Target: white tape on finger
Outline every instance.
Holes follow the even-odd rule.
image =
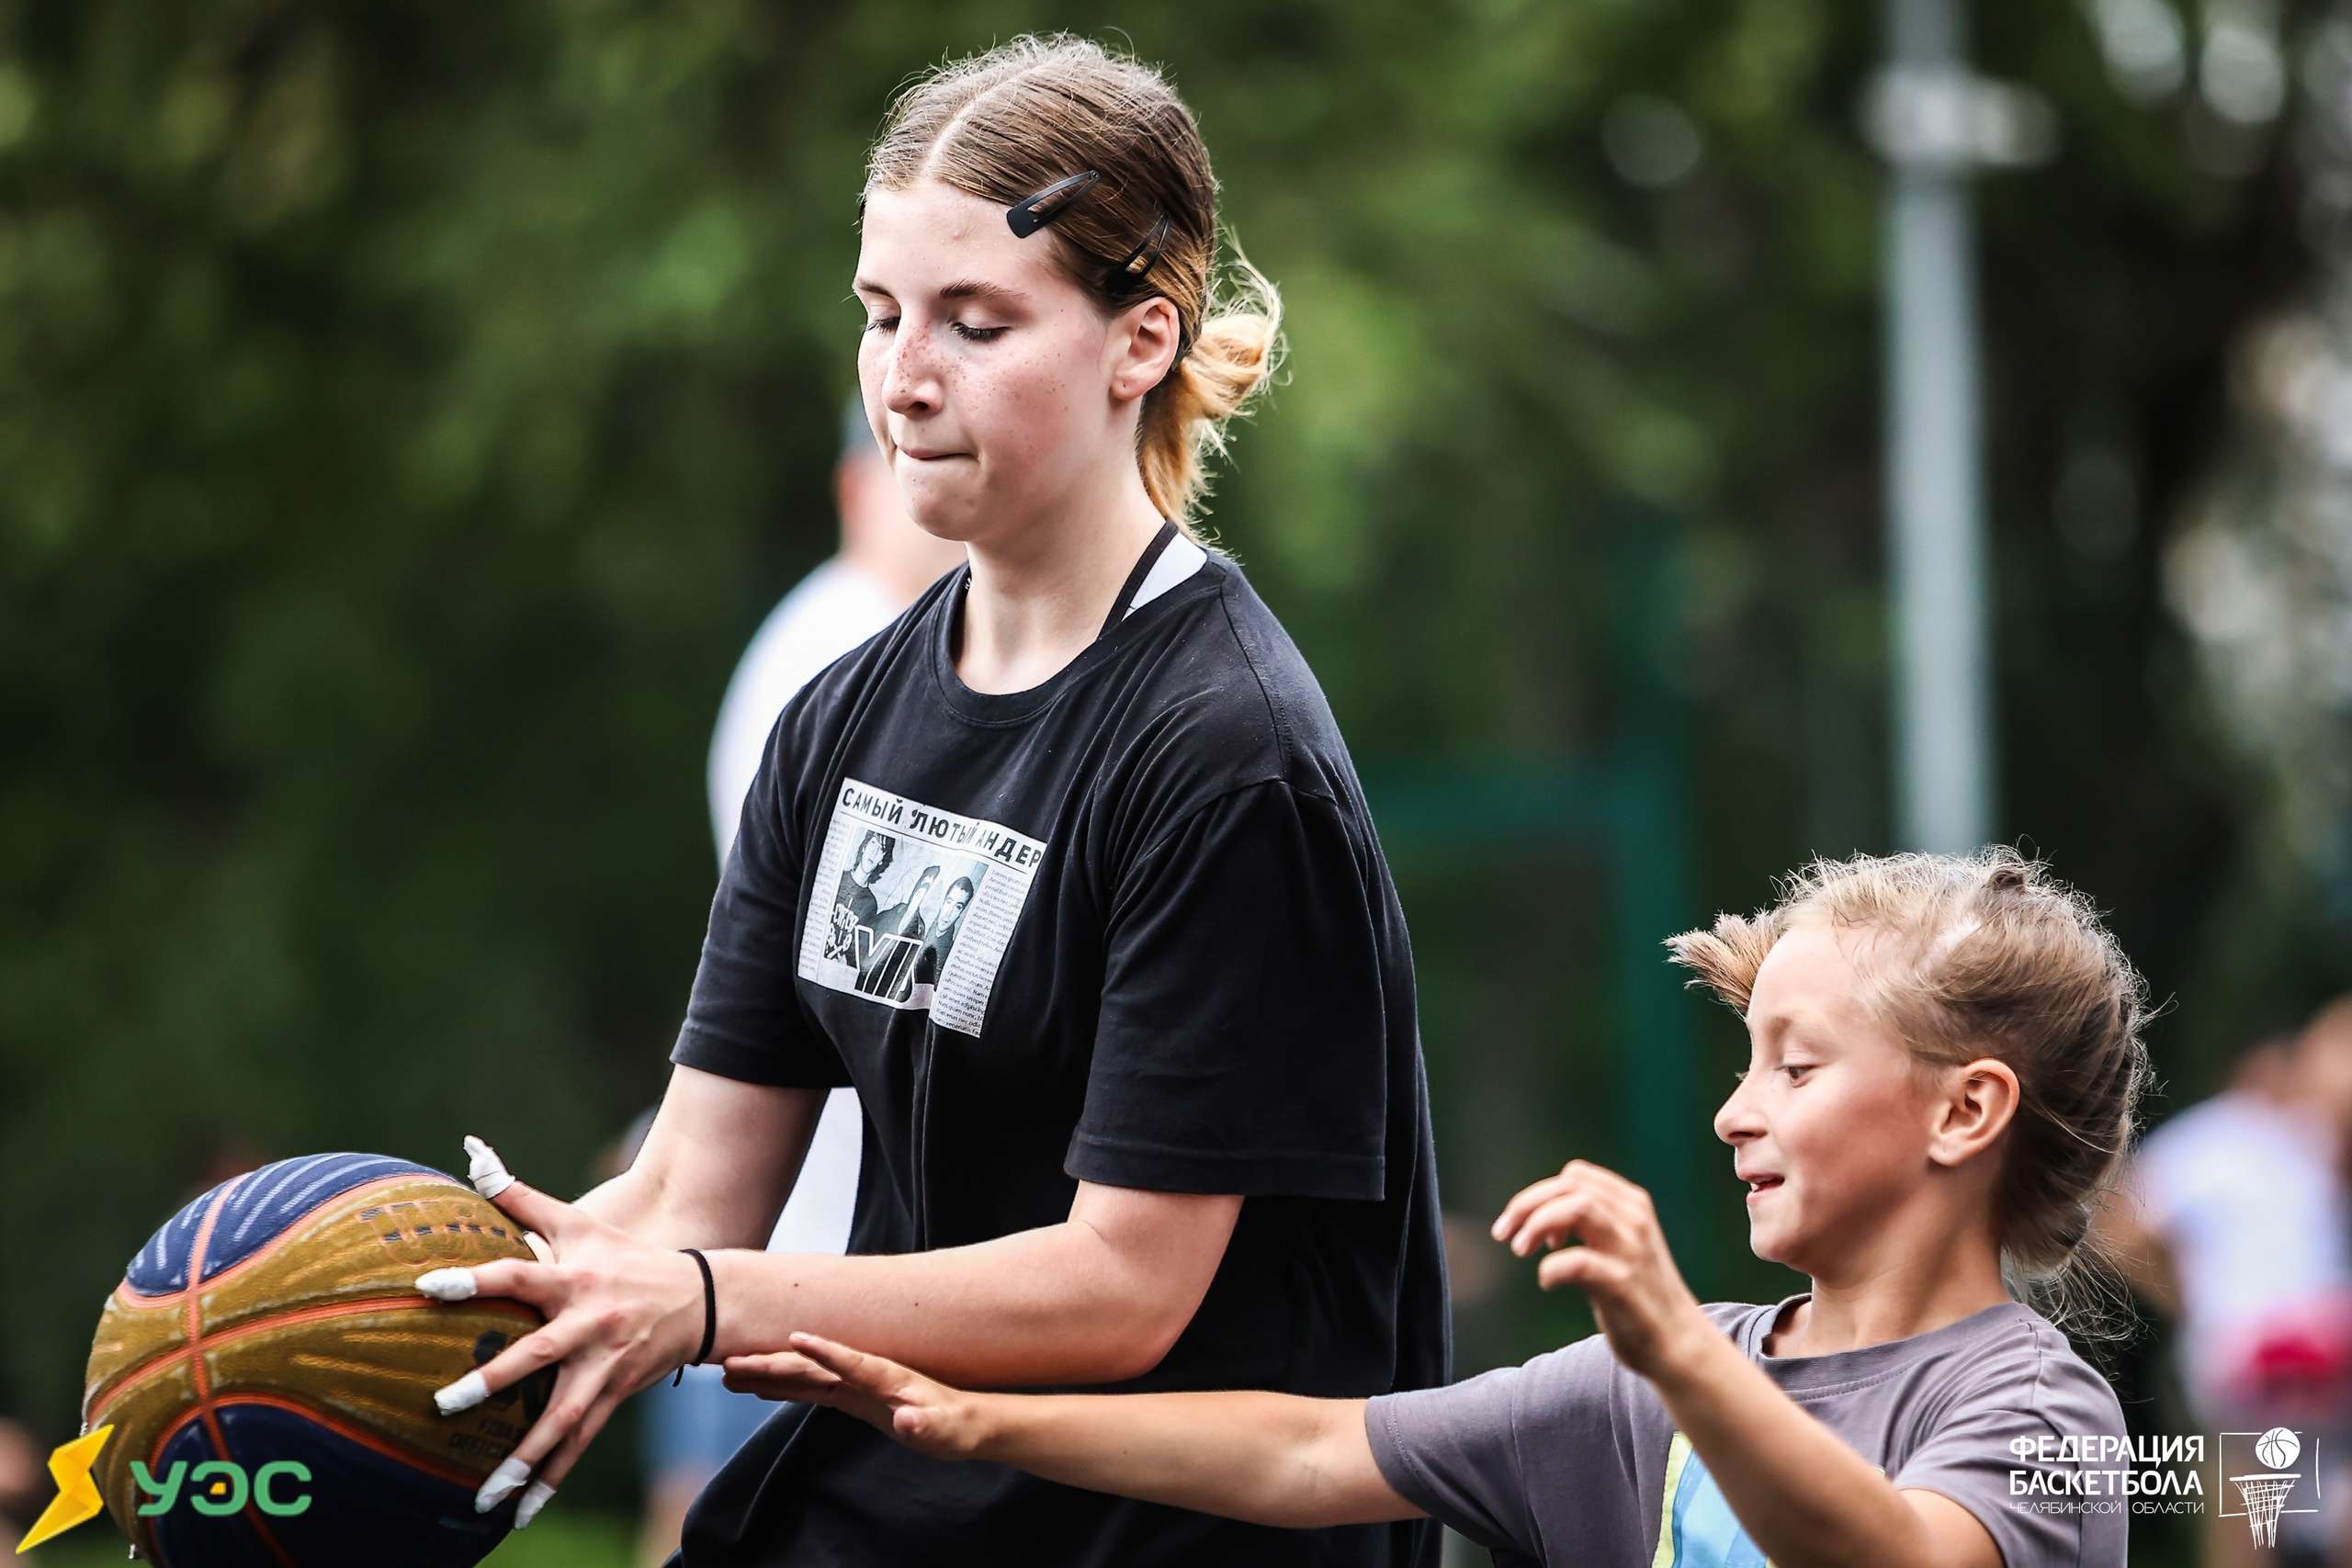
[[[480,1195],[486,1199],[494,1199],[514,1181],[497,1152],[484,1141],[469,1134],[462,1142],[469,1157],[469,1179]]]

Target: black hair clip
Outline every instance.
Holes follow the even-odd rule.
[[[1171,219],[1163,212],[1148,235],[1123,261],[1112,267],[1106,276],[1105,287],[1114,294],[1124,294],[1138,287],[1156,263],[1171,230]]]
[[[1056,182],[1014,203],[1006,209],[1007,223],[1014,236],[1024,239],[1053,221],[1102,178],[1099,171],[1089,169]],[[1136,291],[1156,264],[1172,231],[1171,218],[1163,211],[1145,238],[1120,262],[1107,268],[1103,280],[1104,289],[1115,298]],[[1191,346],[1189,332],[1178,351],[1180,359]]]
[[[1099,171],[1089,169],[1050,185],[1012,205],[1006,211],[1008,225],[1016,238],[1026,238],[1058,217],[1069,205],[1102,178]]]

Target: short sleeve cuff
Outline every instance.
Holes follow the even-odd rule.
[[[683,1029],[669,1056],[671,1062],[736,1080],[772,1087],[825,1089],[849,1086],[852,1080],[836,1058],[830,1068],[807,1054],[758,1048],[719,1039],[689,1025]]]
[[[1406,1452],[1395,1430],[1395,1417],[1390,1395],[1378,1395],[1365,1401],[1366,1437],[1374,1463],[1387,1484],[1408,1501],[1435,1517],[1440,1505],[1431,1486]]]
[[[1414,1458],[1408,1444],[1396,1428],[1399,1404],[1408,1401],[1409,1394],[1398,1393],[1370,1397],[1365,1405],[1366,1437],[1375,1465],[1388,1485],[1401,1497],[1433,1518],[1492,1553],[1513,1549],[1513,1544],[1496,1536],[1486,1523],[1450,1505],[1444,1490]]]
[[[1063,1168],[1074,1179],[1107,1185],[1163,1191],[1380,1201],[1385,1194],[1385,1158],[1379,1155],[1322,1155],[1200,1150],[1160,1146],[1099,1136],[1080,1127],[1072,1138]]]

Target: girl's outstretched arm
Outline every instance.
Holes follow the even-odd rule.
[[[1121,1395],[1035,1395],[966,1392],[936,1382],[899,1364],[806,1333],[794,1333],[792,1357],[766,1357],[761,1377],[727,1376],[729,1387],[831,1405],[934,1458],[1001,1461],[1059,1483],[1270,1526],[1316,1528],[1419,1518],[1425,1514],[1389,1487],[1371,1454],[1363,1399],[1319,1399],[1262,1392],[1175,1393]]]

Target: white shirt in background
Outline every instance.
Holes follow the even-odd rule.
[[[2318,1115],[2242,1091],[2228,1091],[2183,1111],[2149,1134],[2137,1156],[2136,1184],[2147,1222],[2165,1240],[2181,1291],[2182,1370],[2191,1395],[2210,1410],[2227,1398],[2227,1382],[2238,1352],[2261,1323],[2352,1286],[2346,1193],[2335,1171],[2333,1138]]]
[[[835,558],[819,566],[784,598],[762,624],[739,663],[721,705],[708,761],[707,783],[715,840],[722,867],[733,845],[744,800],[780,710],[808,680],[888,624],[902,610],[882,583]],[[839,1087],[829,1093],[808,1154],[767,1244],[772,1251],[841,1254],[846,1249],[862,1158],[863,1115],[854,1089]]]

